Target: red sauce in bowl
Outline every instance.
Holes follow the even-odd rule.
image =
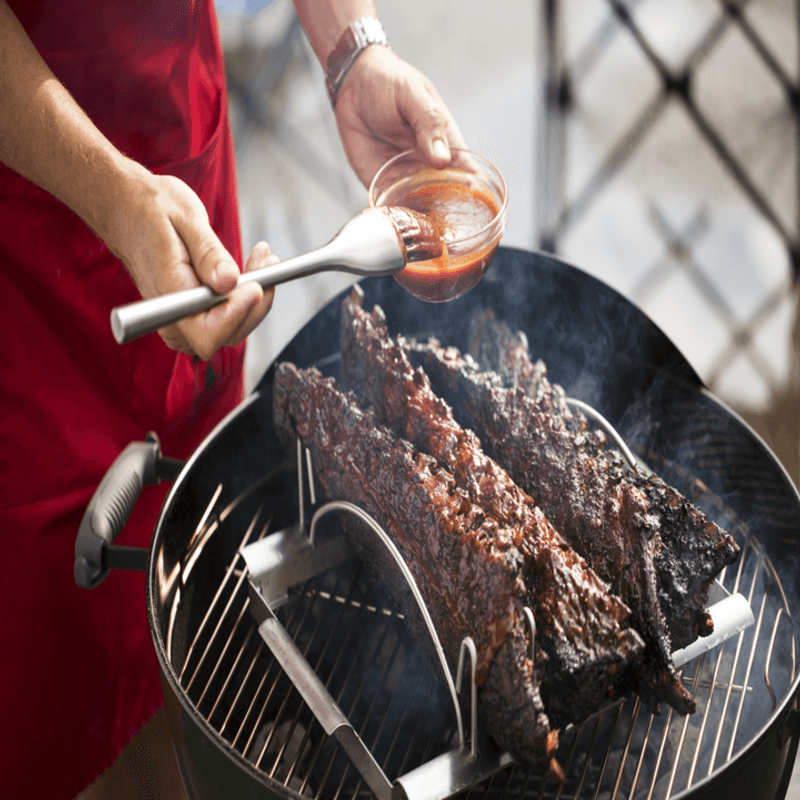
[[[478,283],[488,267],[498,245],[502,228],[496,234],[489,229],[484,236],[476,236],[481,230],[489,228],[501,209],[497,198],[480,187],[468,186],[456,183],[432,183],[408,189],[401,184],[389,190],[381,200],[381,204],[403,206],[427,215],[441,234],[444,244],[443,254],[438,258],[409,263],[404,270],[395,276],[397,281],[412,294],[430,302],[444,302],[459,297]]]

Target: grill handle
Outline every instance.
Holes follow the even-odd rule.
[[[183,461],[161,457],[159,440],[155,433],[149,432],[143,442],[131,442],[117,457],[100,483],[85,512],[78,531],[75,548],[74,577],[77,586],[88,589],[94,588],[104,580],[111,568],[142,570],[146,569],[148,548],[116,546],[113,543],[126,524],[144,487],[158,483],[160,479],[173,480],[183,467]]]

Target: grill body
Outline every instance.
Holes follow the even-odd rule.
[[[748,590],[759,628],[739,651],[729,644],[723,657],[686,670],[686,679],[709,687],[708,712],[688,726],[658,718],[648,721],[629,703],[563,738],[569,779],[561,789],[515,767],[471,790],[472,797],[587,797],[776,798],[784,794],[797,746],[795,627],[798,617],[800,498],[774,456],[745,424],[707,392],[690,366],[658,328],[621,296],[581,271],[543,255],[501,247],[487,277],[476,289],[454,303],[432,306],[410,297],[391,278],[364,281],[365,307],[381,304],[393,333],[430,334],[468,351],[470,315],[487,307],[528,336],[533,355],[545,359],[551,380],[597,409],[614,424],[638,454],[724,526],[738,532],[746,554],[742,570],[725,575],[726,586]],[[161,669],[167,715],[187,795],[192,798],[240,797],[369,797],[369,791],[326,744],[253,633],[237,552],[244,542],[297,522],[300,512],[295,476],[271,426],[271,368],[253,395],[220,425],[188,462],[163,506],[150,550],[147,575],[148,615]],[[452,741],[452,720],[444,693],[405,637],[388,600],[358,572],[325,577],[303,588],[281,613],[287,629],[355,716],[354,727],[386,750],[386,762],[401,772],[434,755]],[[316,315],[296,336],[279,359],[337,374],[339,298]],[[338,633],[338,624],[355,609],[359,615]],[[396,718],[377,704],[404,706]]]

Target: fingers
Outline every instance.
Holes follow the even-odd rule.
[[[270,290],[266,292],[255,282],[238,286],[239,268],[210,225],[208,214],[201,200],[189,186],[175,176],[155,175],[143,170],[131,195],[133,199],[129,213],[121,214],[113,241],[115,253],[123,260],[143,297],[148,298],[192,288],[204,283],[227,298],[216,306],[158,331],[169,347],[207,360],[222,346],[239,344],[261,321],[271,308],[274,292]],[[250,254],[245,269],[254,270],[276,261],[265,242],[258,244]]]
[[[255,284],[245,284],[233,291],[224,302],[205,312],[202,312],[180,324],[185,335],[195,354],[203,360],[209,360],[219,348],[232,343],[245,320],[260,301],[263,295],[261,288]]]
[[[452,116],[430,81],[420,72],[387,48],[377,46],[367,48],[354,64],[341,88],[335,109],[337,123],[348,160],[361,180],[367,185],[380,167],[391,157],[404,150],[417,148],[431,165],[440,168],[451,163],[451,147],[466,148],[466,143]]]
[[[223,303],[189,318],[179,325],[192,352],[207,361],[221,346],[238,346],[260,323],[272,307],[274,295],[274,287],[264,290],[257,282],[242,283],[233,290]],[[253,250],[248,258],[245,271],[252,271],[278,262],[278,258],[271,254],[269,246],[261,241]]]
[[[200,204],[200,208],[180,221],[178,231],[188,250],[191,263],[200,282],[206,284],[219,293],[231,291],[236,285],[239,275],[238,266],[221,242],[211,227],[204,207]]]
[[[274,300],[275,288],[271,286],[263,290],[259,285],[260,293],[260,299],[251,309],[227,343],[232,346],[238,345],[260,324],[271,309]],[[245,266],[245,272],[254,271],[270,265],[279,264],[279,259],[271,253],[269,246],[266,242],[259,242],[252,250]]]

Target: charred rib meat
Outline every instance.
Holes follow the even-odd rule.
[[[552,399],[547,395],[528,396],[521,390],[505,389],[496,373],[482,373],[472,358],[464,358],[456,348],[444,348],[434,342],[417,348],[437,392],[455,407],[456,414],[475,430],[488,454],[505,467],[517,483],[532,496],[556,528],[631,609],[633,625],[645,641],[646,648],[634,667],[634,688],[648,708],[655,711],[664,700],[682,714],[695,711],[695,700],[682,685],[672,662],[669,637],[658,599],[655,560],[660,541],[658,521],[651,512],[648,495],[625,479],[626,470],[620,458],[600,452],[596,446],[585,443],[593,434],[572,432],[552,410]]]
[[[276,430],[287,440],[299,435],[312,454],[315,472],[328,497],[351,500],[372,515],[393,539],[410,568],[434,620],[447,657],[455,666],[462,638],[468,634],[474,638],[479,655],[479,701],[488,732],[520,761],[555,776],[562,774],[553,756],[558,736],[551,728],[540,695],[541,657],[532,662],[522,601],[525,591],[520,572],[520,554],[513,546],[510,532],[500,530],[456,485],[454,479],[428,456],[418,453],[406,440],[398,439],[377,423],[374,413],[361,411],[352,393],[344,394],[333,381],[314,369],[300,370],[289,364],[278,364],[276,370],[273,407]]]
[[[540,689],[549,718],[558,726],[581,721],[597,709],[634,655],[638,655],[644,645],[638,635],[625,625],[630,611],[600,580],[551,525],[529,497],[514,484],[506,471],[484,454],[474,433],[461,427],[454,419],[450,407],[433,393],[424,371],[412,367],[403,348],[389,336],[382,310],[377,307],[369,315],[361,306],[364,294],[357,286],[341,307],[341,363],[344,386],[354,389],[363,406],[371,405],[383,424],[435,459],[453,475],[457,483],[489,517],[516,534],[512,545],[522,553],[528,604],[535,617],[537,644],[547,654]]]
[[[567,403],[565,394],[560,386],[550,384],[547,380],[547,367],[541,359],[534,362],[530,356],[527,338],[522,331],[515,332],[505,323],[497,319],[490,307],[471,319],[469,340],[470,354],[484,371],[496,372],[502,385],[507,388],[521,388],[528,394],[535,397],[542,389],[548,392],[554,411],[560,414],[569,428],[573,430],[587,430],[587,421],[579,411],[574,413]]]
[[[645,494],[649,513],[657,518],[660,544],[654,552],[659,602],[666,619],[672,649],[676,650],[711,632],[712,624],[706,608],[710,584],[723,567],[735,560],[738,548],[731,537],[711,522],[683,496],[657,476],[635,471],[625,475],[625,481]],[[524,334],[514,333],[504,322],[497,320],[490,309],[473,320],[470,343],[472,353],[482,369],[496,371],[507,388],[518,387],[532,398],[546,398],[546,402],[538,401],[536,407],[558,416],[557,424],[577,433],[588,429],[587,420],[581,412],[568,406],[563,389],[548,380],[546,367],[542,361],[532,362]],[[608,451],[603,434],[582,438],[582,450],[594,457]]]

